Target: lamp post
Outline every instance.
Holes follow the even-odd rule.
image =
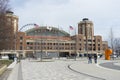
[[[58,47],[57,45],[58,53],[58,59],[60,59],[60,50],[59,41],[60,43],[59,38],[59,29],[58,27],[57,34],[57,39],[58,37],[57,41],[58,39],[58,45],[57,43]]]
[[[36,26],[36,24],[34,23],[29,23],[31,24],[27,24],[23,26],[18,30],[16,31],[15,36],[16,39],[15,44],[16,50],[17,48],[17,40],[20,40],[18,38],[22,39],[21,38],[18,34],[18,33],[22,31],[25,27],[29,26],[33,25],[31,26]],[[22,42],[23,40],[23,44],[22,46],[23,48],[22,47],[23,53],[25,48],[24,46],[25,42],[23,37]],[[18,58],[20,62],[20,53],[19,51]]]
[[[42,48],[42,43],[43,45],[42,40],[42,34],[41,37],[41,57],[40,55],[41,59],[42,62],[42,51],[43,53]]]
[[[35,38],[37,31],[35,31],[34,34],[34,51],[33,55],[36,55],[36,36]]]
[[[41,47],[40,56],[40,61],[42,61],[43,53],[43,49],[42,51],[43,47],[42,49],[43,44],[42,39],[42,31],[41,33],[41,37],[40,44],[41,42],[40,47]],[[36,28],[34,36],[35,41],[34,44],[34,52],[36,55],[36,49],[37,43],[36,42],[37,36],[36,36],[38,33],[37,28]],[[42,28],[41,27],[41,29],[42,29]]]

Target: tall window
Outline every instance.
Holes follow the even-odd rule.
[[[20,48],[21,51],[23,49],[21,45]]]
[[[21,36],[20,39],[21,40],[24,38]]]
[[[82,25],[82,32],[84,36],[85,34],[85,25]]]

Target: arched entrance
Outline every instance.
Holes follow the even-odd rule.
[[[59,55],[61,57],[65,57],[69,56],[69,52],[60,52]]]

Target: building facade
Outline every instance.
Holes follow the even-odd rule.
[[[8,11],[4,14],[6,15],[0,15],[0,50],[14,50],[15,48],[15,35],[18,29],[18,17],[13,14],[13,12],[9,11]]]
[[[18,18],[15,14],[14,16],[14,13],[10,11],[6,11],[6,13],[4,14],[0,14],[0,57],[1,59],[3,55],[5,59],[6,56],[6,59],[8,55],[9,57],[9,59],[14,57],[16,54],[14,50],[16,49],[16,35],[15,35],[18,29]]]
[[[46,26],[41,26],[37,28],[32,28],[22,33],[21,37],[17,37],[19,38],[17,46],[17,50],[22,50],[24,49],[25,53],[24,51],[25,55],[23,56],[37,56],[42,53],[42,55],[46,56],[50,55],[63,56],[67,56],[83,54],[91,54],[95,53],[100,54],[104,53],[104,50],[108,48],[108,44],[107,41],[103,41],[102,38],[103,37],[99,35],[97,36],[94,35],[94,29],[92,21],[89,21],[89,19],[85,18],[83,20],[78,23],[78,34],[76,35],[70,36],[70,34],[64,31],[54,27]]]
[[[44,56],[50,56],[54,57],[65,56],[63,57],[74,55],[85,54],[89,54],[97,53],[101,54],[105,52],[103,51],[108,48],[108,44],[107,41],[103,41],[102,38],[102,36],[96,36],[94,35],[94,31],[93,22],[86,18],[85,18],[81,21],[78,24],[78,34],[71,36],[70,35],[70,34],[63,30],[61,30],[55,27],[49,26],[41,26],[32,28],[27,30],[23,32],[19,30],[18,29],[18,17],[14,16],[13,14],[9,14],[8,19],[6,20],[11,21],[11,26],[7,26],[12,28],[10,32],[9,30],[9,33],[5,33],[11,37],[9,38],[13,37],[12,38],[9,42],[0,41],[2,42],[0,43],[4,42],[5,43],[4,46],[5,47],[1,46],[0,45],[0,49],[3,50],[3,49],[8,50],[14,50],[19,54],[20,54],[24,57],[40,57],[41,55]],[[8,46],[8,44],[10,45],[11,43],[11,46]],[[35,24],[32,26],[36,26]],[[1,38],[2,40],[2,37]]]

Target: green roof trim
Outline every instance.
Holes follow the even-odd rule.
[[[55,27],[50,27],[44,26],[40,27],[42,26],[35,28],[28,29],[30,30],[25,31],[26,35],[31,36],[36,35],[39,36],[37,35],[44,36],[70,36],[70,34],[66,32]]]

